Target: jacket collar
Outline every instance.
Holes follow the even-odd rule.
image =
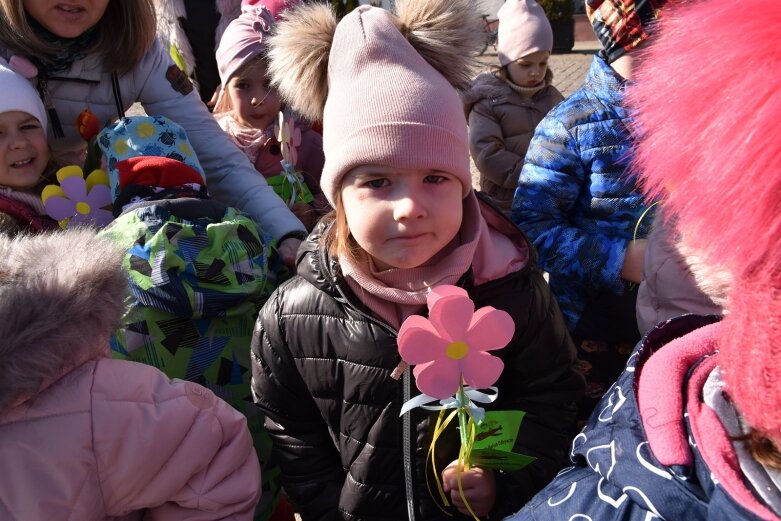
[[[601,56],[595,55],[585,79],[584,88],[590,91],[600,98],[611,104],[616,105],[622,103],[624,96],[624,90],[627,86],[628,82],[619,76]]]

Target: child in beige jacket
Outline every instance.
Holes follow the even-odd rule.
[[[543,10],[535,0],[508,0],[499,11],[498,53],[500,68],[478,75],[463,96],[469,127],[470,153],[480,173],[480,187],[504,213],[508,215],[526,152],[537,125],[550,110],[564,98],[552,84],[552,72],[547,66],[553,43],[552,30]]]

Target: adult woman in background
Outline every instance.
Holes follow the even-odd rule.
[[[0,0],[0,13],[4,21],[0,26],[0,53],[7,58],[17,55],[29,58],[35,65],[29,76],[35,76],[49,116],[51,129],[49,142],[56,160],[63,163],[82,163],[87,144],[83,136],[84,122],[91,122],[96,129],[121,116],[133,102],[140,102],[147,113],[163,115],[180,124],[186,131],[204,168],[210,192],[216,199],[245,211],[280,243],[279,250],[286,262],[291,262],[305,229],[214,121],[187,77],[174,63],[155,38],[155,18],[152,0],[69,0],[68,4],[56,0]]]

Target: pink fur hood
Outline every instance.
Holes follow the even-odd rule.
[[[251,520],[260,492],[260,466],[243,416],[206,389],[192,382],[172,381],[154,367],[107,358],[109,333],[118,323],[123,312],[126,281],[121,265],[122,254],[106,239],[97,238],[92,231],[80,230],[11,238],[0,237],[0,416],[0,519],[133,519],[186,520]]]

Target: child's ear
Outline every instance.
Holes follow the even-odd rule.
[[[321,120],[328,91],[327,71],[329,55],[337,22],[335,14],[329,4],[313,3],[300,5],[287,12],[282,20],[276,24],[273,36],[268,40],[268,75],[271,79],[271,85],[278,90],[281,99],[295,111],[311,121]]]

